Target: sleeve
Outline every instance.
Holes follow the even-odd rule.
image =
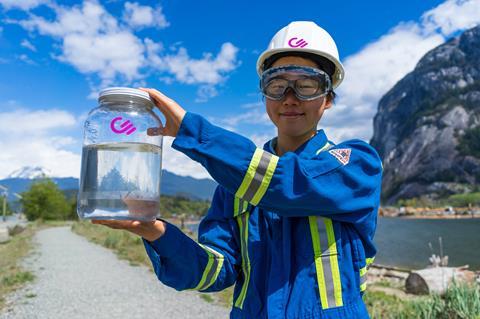
[[[329,216],[347,213],[369,212],[378,208],[382,169],[381,161],[376,151],[368,144],[359,140],[352,140],[335,146],[330,150],[319,153],[312,158],[304,158],[290,151],[280,157],[256,147],[254,143],[242,136],[213,125],[199,115],[187,112],[171,147],[182,152],[205,167],[214,179],[231,193],[255,206],[286,216],[309,216],[314,215]]]
[[[206,216],[199,225],[199,242],[194,241],[175,226],[166,222],[167,227],[163,236],[152,242],[143,239],[144,245],[158,279],[163,283],[179,291],[189,289],[205,292],[220,291],[230,286],[236,281],[238,268],[241,263],[239,256],[237,243],[231,222],[232,218],[225,218],[223,212],[224,204],[223,193],[219,185],[215,192],[212,204]]]

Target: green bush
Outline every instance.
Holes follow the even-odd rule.
[[[43,220],[65,220],[70,214],[71,208],[64,195],[53,181],[49,179],[43,179],[33,183],[27,191],[22,193],[22,197],[21,202],[23,206],[23,211],[29,221],[40,219]]]
[[[428,296],[419,296],[414,299],[402,300],[397,297],[376,291],[367,291],[364,296],[364,300],[367,306],[370,315],[372,319],[379,318],[384,319],[480,319],[480,289],[479,285],[459,284],[454,284],[450,286],[442,297],[437,294],[433,294]]]
[[[470,155],[480,159],[480,127],[476,127],[466,131],[464,135],[459,138],[459,143],[457,147],[458,151],[463,155]]]
[[[454,284],[448,290],[444,297],[445,303],[446,305],[444,311],[444,318],[480,318],[480,290],[479,286]]]
[[[480,191],[475,193],[458,194],[452,195],[450,196],[447,201],[451,206],[458,207],[466,207],[470,204],[472,205],[479,206],[480,204]]]

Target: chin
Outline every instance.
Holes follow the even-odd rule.
[[[298,137],[302,137],[306,134],[309,133],[303,129],[296,129],[290,128],[288,129],[279,130],[279,134],[280,133],[283,135],[288,136],[293,138]]]

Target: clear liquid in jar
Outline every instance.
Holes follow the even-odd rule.
[[[160,187],[161,175],[161,162],[162,150],[159,146],[141,143],[118,143],[100,144],[84,146],[82,153],[82,165],[77,210],[79,216],[84,219],[95,219],[140,220],[147,221],[154,220],[159,214]]]

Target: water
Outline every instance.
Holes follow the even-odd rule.
[[[429,263],[428,259],[432,253],[428,244],[430,242],[433,248],[433,252],[438,256],[440,252],[438,237],[442,237],[443,247],[443,254],[449,256],[449,266],[461,266],[467,264],[473,269],[477,270],[480,269],[480,219],[413,219],[391,218],[383,217],[378,219],[377,230],[374,240],[377,246],[378,251],[375,261],[381,264],[401,266],[408,268],[418,269],[426,267]]]
[[[480,219],[410,219],[379,217],[374,241],[377,248],[376,263],[413,269],[420,269],[426,267],[429,263],[428,259],[432,253],[428,245],[430,241],[435,255],[440,254],[438,237],[442,236],[443,248],[443,254],[449,256],[449,266],[460,266],[468,264],[472,270],[480,270]],[[190,231],[198,232],[198,223],[185,225]]]
[[[113,143],[111,144],[100,144],[85,146],[82,152],[82,164],[77,211],[81,218],[94,219],[120,219],[153,220],[159,213],[161,170],[161,161],[162,151],[161,147],[155,145],[139,143]]]

